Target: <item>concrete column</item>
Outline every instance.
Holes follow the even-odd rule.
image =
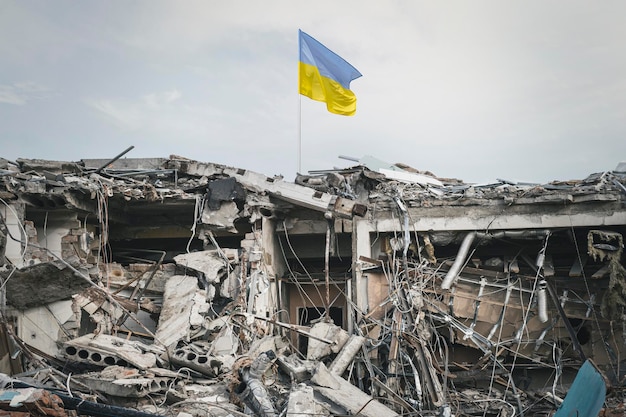
[[[352,243],[352,256],[354,288],[353,287],[354,301],[358,309],[357,314],[366,314],[369,310],[367,284],[367,277],[364,276],[359,259],[360,256],[371,257],[370,226],[368,220],[358,218],[354,218],[352,224],[353,224]]]
[[[21,226],[24,216],[24,205],[19,203],[12,203],[8,206],[4,205],[0,205],[0,212],[6,223],[8,229],[7,232],[7,236],[5,256],[11,263],[19,268],[23,267],[23,261],[22,254],[23,248],[22,243],[15,241],[8,236],[9,233],[13,238],[24,240],[25,238]]]
[[[263,217],[261,225],[262,229],[262,261],[266,270],[270,284],[270,299],[267,308],[273,318],[283,322],[286,316],[281,314],[279,317],[273,317],[277,311],[280,311],[286,308],[283,298],[284,298],[285,289],[281,287],[282,283],[279,279],[285,275],[286,267],[278,242],[278,238],[276,234],[276,220]]]

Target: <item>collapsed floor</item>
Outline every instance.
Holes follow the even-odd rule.
[[[622,262],[623,236],[626,231],[626,174],[622,167],[575,181],[530,184],[499,180],[492,184],[469,184],[366,157],[356,167],[299,175],[293,183],[245,170],[173,156],[168,159],[122,159],[69,162],[33,160],[0,161],[0,261],[1,291],[0,372],[4,373],[0,415],[189,416],[287,415],[544,416],[597,406],[602,415],[623,415],[626,362],[620,355],[625,342],[626,271]],[[567,392],[581,379],[587,387],[582,406]]]

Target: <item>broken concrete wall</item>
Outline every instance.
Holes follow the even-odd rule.
[[[47,261],[51,254],[61,257],[69,260],[72,252],[68,250],[63,254],[63,244],[75,243],[79,243],[78,232],[72,233],[72,229],[78,229],[80,232],[81,224],[78,220],[76,213],[53,211],[45,214],[43,225],[42,223],[35,225],[37,232],[37,243],[44,248],[51,252],[43,261]]]
[[[17,315],[17,319],[16,334],[28,345],[41,351],[54,356],[58,355],[60,351],[60,343],[67,341],[78,336],[79,318],[73,308],[73,304],[71,300],[64,300],[47,304],[43,306],[28,309]]]
[[[5,240],[4,256],[13,265],[19,267],[23,266],[23,260],[22,256],[23,250],[23,245],[19,242],[19,239],[24,239],[24,230],[22,226],[24,218],[24,205],[17,202],[11,202],[7,205],[2,205],[0,208],[0,214],[3,218],[6,229],[4,233],[6,233]],[[13,239],[18,239],[18,242]]]

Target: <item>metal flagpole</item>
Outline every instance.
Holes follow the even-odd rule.
[[[298,123],[298,144],[297,148],[298,155],[298,159],[297,174],[301,173],[302,153],[302,132],[301,128],[302,116],[302,108],[301,101],[302,103],[302,98],[301,94],[298,94],[299,98],[299,102]]]

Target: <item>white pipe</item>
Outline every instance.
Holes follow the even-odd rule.
[[[446,290],[450,289],[452,285],[455,281],[461,269],[465,262],[470,248],[476,236],[476,232],[469,232],[465,237],[460,247],[455,260],[452,266],[446,275],[441,285],[442,289]]]
[[[541,280],[538,285],[537,295],[537,299],[538,317],[541,323],[545,323],[548,321],[547,304],[547,298],[546,289],[547,283],[545,280]]]

